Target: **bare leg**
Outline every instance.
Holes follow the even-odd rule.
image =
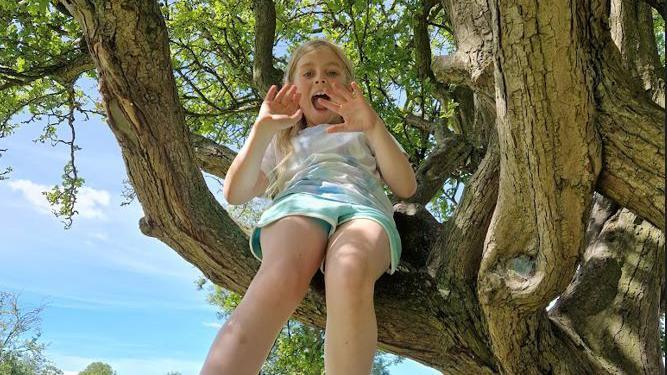
[[[240,304],[234,311],[219,332],[211,347],[201,373],[203,375],[256,375],[269,354],[272,344],[281,329],[307,292],[310,281],[317,270],[324,253],[327,238],[325,232],[311,219],[299,216],[288,216],[262,229],[261,240],[263,259],[260,269],[250,285]]]
[[[388,238],[383,228],[376,222],[366,219],[354,219],[342,225],[330,239],[325,261],[325,276],[327,315],[325,343],[325,370],[327,375],[367,375],[371,372],[373,360],[377,346],[377,324],[373,300],[375,282],[389,267],[390,255]]]

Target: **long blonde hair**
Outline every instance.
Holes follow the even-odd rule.
[[[284,155],[270,174],[269,179],[270,183],[265,194],[272,199],[284,188],[285,180],[285,174],[287,165],[286,161],[292,154],[294,150],[290,140],[297,135],[299,131],[307,127],[305,116],[302,116],[301,120],[296,123],[292,127],[281,130],[276,134],[276,149],[279,151],[280,155]],[[294,75],[298,61],[306,54],[319,48],[328,47],[334,52],[344,65],[345,71],[345,83],[348,84],[354,80],[354,69],[352,63],[341,47],[325,39],[313,39],[303,43],[294,50],[291,55],[283,78],[283,85],[294,82]]]

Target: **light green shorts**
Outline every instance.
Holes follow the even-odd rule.
[[[336,226],[353,219],[360,218],[366,218],[378,222],[385,230],[388,236],[390,245],[391,264],[386,273],[393,274],[399,264],[401,252],[401,240],[393,218],[389,218],[380,210],[367,206],[342,202],[319,197],[315,195],[306,193],[293,193],[280,198],[264,211],[252,232],[249,241],[251,253],[261,261],[262,257],[260,242],[260,236],[261,228],[281,218],[291,215],[301,215],[314,218],[323,227],[330,238],[336,230]],[[320,267],[321,272],[324,273],[324,258]]]

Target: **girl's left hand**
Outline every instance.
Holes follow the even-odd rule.
[[[358,85],[353,81],[351,84],[352,91],[332,81],[331,89],[324,90],[331,100],[320,98],[318,100],[324,107],[340,115],[343,119],[343,123],[332,125],[326,128],[327,133],[342,132],[350,132],[361,131],[366,132],[372,129],[380,119],[378,115],[366,101]]]

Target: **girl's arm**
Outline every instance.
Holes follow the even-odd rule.
[[[242,204],[261,194],[266,190],[268,183],[267,178],[261,170],[262,159],[274,135],[282,129],[288,128],[301,119],[302,113],[298,104],[301,93],[296,92],[296,86],[292,84],[285,84],[276,95],[276,84],[270,87],[262,103],[258,116],[244,145],[233,161],[227,172],[223,189],[223,195],[229,204],[236,205]]]
[[[377,120],[372,128],[364,131],[374,152],[378,167],[385,181],[394,194],[403,199],[411,197],[416,191],[417,186],[416,179],[413,169],[407,158],[396,144],[387,130],[383,121],[378,116]]]
[[[225,177],[225,182],[223,188],[223,195],[227,202],[232,205],[237,205],[242,204],[263,193],[266,188],[267,183],[267,179],[261,169],[261,161],[274,133],[272,133],[255,125],[251,130],[250,134],[246,142],[233,161]]]

